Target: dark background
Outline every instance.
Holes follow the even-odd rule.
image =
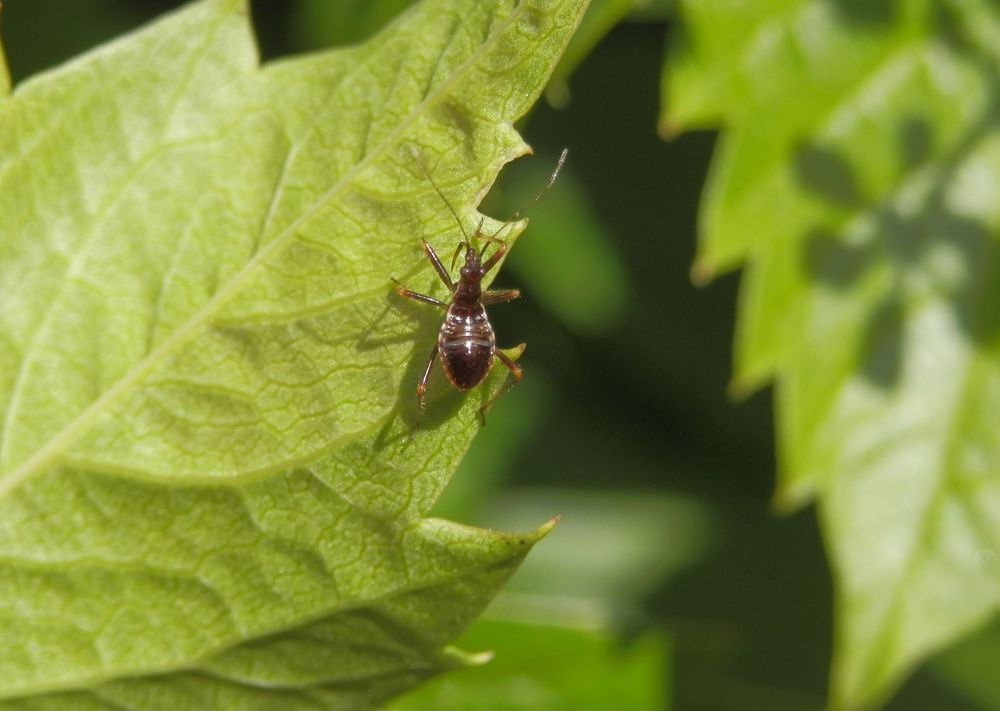
[[[562,180],[529,215],[535,222],[523,239],[559,247],[555,252],[519,244],[497,284],[522,287],[524,298],[490,312],[503,346],[526,341],[525,381],[498,405],[441,507],[441,513],[472,523],[504,524],[501,502],[512,492],[547,491],[548,500],[581,493],[597,501],[617,496],[694,502],[711,540],[679,566],[667,567],[623,606],[632,608],[619,627],[624,638],[651,630],[672,639],[673,695],[677,709],[739,710],[821,709],[825,696],[832,635],[832,584],[812,509],[780,518],[769,508],[775,468],[770,392],[759,393],[740,403],[727,397],[739,276],[729,275],[704,288],[694,288],[688,275],[696,244],[696,213],[715,139],[713,134],[689,134],[665,143],[656,136],[660,63],[671,30],[662,21],[624,22],[608,35],[570,78],[571,101],[558,111],[542,101],[520,127],[539,157],[507,169],[485,209],[500,218],[511,215],[512,194],[529,194],[543,182],[562,146],[572,152]],[[181,4],[166,0],[4,0],[3,39],[15,84]],[[330,2],[319,12],[314,1],[262,0],[251,3],[264,59],[364,38],[385,18],[354,1]],[[893,709],[971,709],[925,671],[912,678],[889,706]],[[587,263],[617,275],[612,285],[573,279]],[[686,542],[653,538],[636,542],[656,555]],[[555,289],[576,306],[565,309],[532,295]],[[342,22],[328,27],[314,21],[332,6]],[[595,234],[575,242],[574,221],[585,220]],[[587,314],[604,313],[592,323]]]

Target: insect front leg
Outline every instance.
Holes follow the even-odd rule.
[[[491,241],[495,241],[499,244],[496,250],[481,266],[481,271],[484,276],[495,267],[503,257],[507,250],[507,244],[500,240],[491,238]]]
[[[522,369],[501,351],[496,349],[494,356],[500,360],[508,369],[514,378],[509,381],[498,390],[479,410],[481,425],[485,426],[485,415],[499,397],[509,391],[522,377]],[[518,347],[523,351],[525,344],[522,344]]]
[[[441,280],[452,293],[455,290],[455,286],[448,272],[432,247],[426,240],[422,240],[422,245],[427,256],[435,270]]]
[[[447,308],[448,304],[433,297],[415,292],[407,288],[394,278],[391,279],[396,285],[396,293],[401,296],[409,299],[444,308]]]

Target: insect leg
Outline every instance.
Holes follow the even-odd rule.
[[[393,282],[397,285],[395,290],[397,294],[403,297],[440,307],[447,308],[447,304],[433,297],[415,292],[407,288],[393,278]]]
[[[500,303],[505,303],[514,300],[520,296],[520,291],[517,289],[498,289],[494,290],[487,290],[482,293],[481,301],[483,305],[488,305]]]
[[[504,385],[480,408],[479,413],[481,425],[485,426],[485,415],[499,397],[511,389],[522,377],[522,369],[517,365],[501,351],[497,350],[494,355],[508,368],[513,376],[513,379],[509,381]]]
[[[477,230],[477,234],[483,242],[483,245],[480,251],[480,259],[482,260],[489,245],[496,243],[497,244],[506,245],[506,242],[502,239],[498,237],[499,233],[505,228],[512,223],[504,223],[498,231],[498,232],[493,235],[484,235],[481,233],[482,221],[480,224],[480,230]]]
[[[505,254],[507,250],[507,244],[501,241],[497,240],[498,244],[497,250],[491,255],[489,259],[482,263],[481,268],[483,274],[486,274],[496,266]]]
[[[423,247],[427,256],[439,277],[450,291],[455,291],[455,286],[450,276],[440,260],[438,256],[431,246],[426,240],[422,240]]]
[[[427,361],[424,371],[416,386],[417,410],[415,422],[415,428],[419,430],[420,422],[425,406],[425,393],[427,384],[434,361],[438,354],[438,345],[435,343]]]

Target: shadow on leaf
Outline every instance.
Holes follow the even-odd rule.
[[[949,302],[962,331],[979,347],[996,337],[1000,323],[997,310],[990,307],[1000,296],[996,278],[1000,261],[1000,246],[992,239],[986,226],[954,211],[948,204],[945,195],[960,165],[997,117],[996,107],[990,107],[979,123],[950,150],[937,159],[938,166],[929,166],[934,153],[934,140],[929,123],[916,115],[901,120],[897,132],[900,160],[898,185],[903,185],[917,170],[934,170],[933,179],[918,210],[904,209],[895,192],[875,200],[865,196],[855,171],[846,159],[829,146],[807,143],[797,149],[794,162],[795,177],[807,191],[848,214],[844,222],[859,214],[875,223],[865,239],[847,238],[830,226],[816,225],[803,241],[801,264],[809,279],[839,292],[856,287],[876,270],[886,278],[859,343],[860,372],[873,384],[887,389],[896,383],[904,363],[907,306],[929,291]]]

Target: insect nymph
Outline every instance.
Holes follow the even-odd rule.
[[[445,375],[454,387],[465,392],[483,382],[490,371],[495,359],[499,359],[514,377],[495,393],[479,410],[481,422],[485,424],[485,413],[499,397],[521,379],[522,371],[509,357],[496,347],[495,335],[485,306],[512,301],[521,295],[518,289],[481,289],[481,282],[499,263],[507,252],[507,245],[499,236],[500,232],[517,218],[520,210],[493,235],[481,234],[482,221],[471,239],[457,213],[431,177],[419,154],[414,150],[413,155],[433,187],[454,217],[463,235],[453,254],[451,265],[453,269],[458,258],[464,250],[464,262],[459,272],[458,280],[454,281],[433,248],[426,240],[422,240],[422,246],[437,275],[451,294],[447,302],[413,291],[396,281],[396,291],[400,296],[442,308],[446,313],[435,344],[416,387],[417,407],[416,423],[418,427],[424,408],[427,383],[435,360],[439,358]],[[548,183],[525,207],[537,201],[554,182],[567,154],[564,149]],[[481,239],[482,245],[477,251],[472,238]],[[491,244],[496,246],[488,258],[486,253]]]

